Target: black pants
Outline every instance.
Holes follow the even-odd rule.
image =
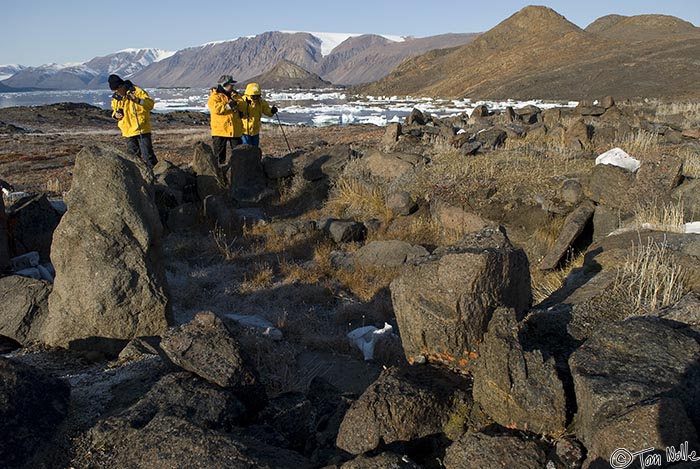
[[[217,157],[219,164],[224,164],[226,161],[226,150],[227,144],[230,145],[231,149],[235,148],[237,146],[242,144],[242,139],[239,137],[228,137],[212,136],[213,143],[213,147],[214,155]]]
[[[148,164],[155,166],[158,161],[154,153],[151,137],[151,133],[147,133],[131,137],[127,137],[127,150],[128,152],[141,158]]]

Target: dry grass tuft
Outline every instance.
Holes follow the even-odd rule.
[[[564,264],[564,266],[560,269],[549,271],[545,271],[535,268],[531,269],[531,281],[533,297],[533,303],[538,304],[550,297],[555,292],[564,286],[566,279],[572,270],[583,267],[585,255],[586,254],[582,252],[574,257],[570,257]]]
[[[679,233],[683,233],[685,221],[683,202],[671,203],[659,207],[655,204],[651,204],[643,206],[640,205],[635,211],[635,224],[638,229],[649,229],[657,231],[662,231]]]
[[[56,178],[48,180],[45,184],[45,190],[50,193],[58,194],[62,194],[63,190],[62,185],[59,179],[57,178]]]
[[[553,145],[535,145],[526,141],[513,139],[503,150],[478,154],[473,156],[464,156],[453,150],[446,150],[435,155],[430,164],[417,176],[415,188],[408,188],[409,192],[414,193],[440,196],[448,200],[468,204],[470,198],[479,197],[491,187],[497,188],[496,192],[491,198],[492,202],[507,203],[519,198],[525,202],[535,203],[537,196],[544,193],[555,193],[562,181],[555,176],[567,175],[569,177],[588,175],[594,163],[589,159],[575,158],[573,151]]]
[[[641,130],[631,133],[624,137],[618,142],[618,146],[631,156],[637,158],[639,158],[650,153],[658,153],[660,150],[659,138],[657,134],[648,132]]]
[[[368,237],[368,241],[387,239],[394,239],[408,242],[415,245],[444,245],[456,241],[456,233],[446,231],[440,223],[427,213],[422,213],[411,216],[408,223],[402,223],[397,226],[391,226],[388,230],[380,231],[373,233]]]
[[[286,285],[293,284],[314,284],[319,283],[323,276],[321,270],[315,267],[311,267],[305,263],[298,263],[285,257],[280,259],[279,260],[279,266],[280,274],[282,277],[282,283]]]
[[[696,102],[674,102],[672,103],[660,103],[656,108],[656,115],[660,116],[683,115],[688,122],[696,125],[700,123],[700,103]]]
[[[333,265],[333,245],[328,242],[323,242],[315,245],[312,262],[302,264],[286,259],[280,259],[280,273],[283,277],[282,284],[312,284],[327,283],[331,289],[345,288],[363,302],[371,301],[381,290],[387,288],[390,283],[399,273],[398,269],[373,266],[356,266],[352,268],[344,268]]]
[[[619,294],[626,298],[628,303],[634,305],[641,314],[654,311],[677,302],[688,290],[686,283],[687,272],[675,260],[672,252],[665,243],[657,243],[650,239],[648,243],[637,247],[633,246],[625,263],[618,271],[613,287]]]
[[[374,266],[357,266],[352,269],[337,269],[334,276],[341,284],[347,288],[357,297],[362,301],[370,301],[382,290],[388,287],[392,280],[398,276],[400,270],[393,268],[386,268]]]
[[[312,184],[308,181],[300,174],[296,174],[292,178],[285,180],[279,180],[278,189],[280,196],[277,203],[280,205],[286,204],[310,194],[313,192]]]
[[[685,177],[696,178],[700,178],[700,151],[686,147],[678,151],[678,155],[683,161],[683,174]]]
[[[210,233],[218,252],[225,261],[230,262],[236,260],[241,254],[240,248],[236,246],[237,237],[232,237],[226,233],[226,232],[221,226],[216,226]]]
[[[333,186],[328,200],[325,206],[328,211],[333,214],[340,217],[358,217],[364,219],[376,218],[383,221],[391,220],[391,211],[386,207],[385,200],[386,195],[383,189],[379,186],[367,180],[352,178],[342,177],[337,180]]]
[[[261,261],[254,263],[249,272],[245,274],[242,282],[238,288],[238,292],[242,294],[251,293],[261,289],[269,287],[272,283],[274,276],[274,269],[266,262]]]

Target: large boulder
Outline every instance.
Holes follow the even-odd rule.
[[[294,172],[294,160],[301,154],[298,152],[293,152],[280,157],[268,156],[263,157],[261,162],[264,171],[267,178],[278,180],[293,176]]]
[[[491,149],[495,149],[503,145],[506,140],[508,135],[506,131],[501,128],[497,127],[492,127],[477,133],[474,138],[481,143],[481,148]]]
[[[150,172],[141,161],[127,154],[105,146],[84,147],[76,158],[72,187],[66,201],[69,208],[55,232],[52,256],[56,274],[53,290],[49,298],[49,312],[41,338],[50,345],[101,348],[115,353],[124,339],[161,334],[166,328],[171,314],[161,245],[162,227],[153,198]]]
[[[213,195],[220,196],[226,196],[228,193],[223,173],[219,167],[215,156],[210,146],[203,142],[198,142],[195,146],[191,166],[196,176],[197,192],[201,201],[205,200],[207,196]]]
[[[443,465],[447,469],[469,469],[473,468],[488,469],[516,468],[523,469],[541,469],[547,467],[547,459],[544,452],[535,441],[521,439],[516,436],[500,435],[492,436],[481,433],[467,433],[457,441],[447,448]]]
[[[244,430],[234,430],[230,432],[224,432],[201,427],[183,418],[160,412],[154,416],[131,425],[109,419],[100,423],[89,431],[90,445],[84,453],[79,456],[83,467],[122,467],[183,468],[187,467],[212,468],[252,469],[260,468],[303,469],[314,467],[309,461],[295,452],[271,446],[247,436]]]
[[[7,221],[9,229],[10,248],[15,256],[35,251],[39,252],[41,259],[45,262],[50,261],[51,247],[53,234],[61,219],[61,215],[51,204],[44,193],[22,198],[11,206],[7,212]]]
[[[414,173],[420,166],[426,162],[425,158],[417,154],[395,152],[393,153],[386,153],[376,150],[374,150],[364,157],[363,161],[371,175],[377,178],[386,180],[393,181],[407,174]]]
[[[232,234],[239,232],[243,223],[236,213],[236,204],[229,196],[213,195],[209,195],[202,201],[203,209],[203,215],[211,224],[222,229],[227,233]]]
[[[70,386],[62,380],[51,377],[39,370],[14,360],[0,358],[0,434],[2,438],[0,445],[0,459],[2,466],[8,468],[23,467],[28,458],[32,456],[42,444],[51,438],[57,427],[68,413],[68,404],[70,392]]]
[[[540,434],[556,435],[563,432],[566,424],[566,400],[563,384],[558,377],[554,359],[544,360],[540,350],[525,351],[519,340],[520,331],[513,309],[500,308],[496,311],[489,325],[489,330],[479,348],[479,358],[475,369],[473,389],[474,400],[498,423],[504,427],[515,428]]]
[[[422,467],[408,458],[407,456],[389,452],[384,452],[374,456],[367,456],[361,455],[350,461],[344,463],[340,468],[343,469],[384,469],[388,468],[397,469],[419,469]]]
[[[432,217],[442,228],[449,232],[461,234],[474,232],[478,232],[488,226],[493,225],[493,222],[486,220],[478,214],[439,199],[433,199],[430,203],[430,209]]]
[[[233,391],[252,413],[262,408],[266,401],[265,392],[252,361],[241,347],[238,341],[220,318],[210,312],[199,312],[193,320],[178,327],[169,329],[163,336],[160,346],[171,361],[182,368],[195,374],[214,384]]]
[[[582,150],[588,148],[590,144],[590,129],[583,119],[579,119],[572,122],[565,132],[564,139],[566,146],[575,150]]]
[[[402,127],[401,123],[395,122],[397,123],[389,123],[386,127],[384,135],[382,138],[381,145],[384,149],[390,150],[399,139],[402,134]]]
[[[577,405],[576,425],[577,435],[589,450],[589,460],[607,460],[616,448],[625,448],[632,452],[652,447],[662,451],[669,445],[677,446],[686,441],[696,448],[698,443],[695,427],[700,420],[700,371],[697,364],[700,359],[700,345],[685,328],[677,323],[650,318],[634,318],[600,327],[570,358],[569,363],[574,383]]]
[[[266,188],[267,179],[263,168],[262,159],[262,153],[259,147],[248,145],[239,145],[233,149],[229,166],[227,169],[227,178],[230,183],[230,194],[233,199],[240,202],[258,202],[264,197],[270,193]]]
[[[406,442],[444,431],[453,413],[460,405],[468,402],[468,397],[462,389],[466,389],[467,383],[456,375],[437,369],[422,367],[407,367],[384,370],[380,376],[347,411],[340,427],[336,443],[338,447],[352,454],[358,455],[377,448],[383,443]]]
[[[172,163],[166,160],[160,160],[153,168],[153,172],[157,183],[161,184],[172,189],[183,193],[188,190],[188,186],[194,183],[192,174]]]
[[[571,249],[573,244],[581,234],[594,215],[595,207],[591,202],[585,201],[566,217],[564,224],[553,245],[547,254],[542,260],[539,265],[539,269],[554,269]]]
[[[609,164],[597,164],[592,171],[586,191],[587,197],[598,204],[603,204],[612,208],[633,211],[637,205],[661,204],[670,202],[672,191],[680,184],[682,173],[682,160],[675,156],[651,154],[641,158],[641,164],[636,173],[622,167]]]
[[[367,229],[363,223],[352,220],[327,219],[323,224],[323,230],[337,243],[343,243],[361,241],[365,239],[367,233]]]
[[[635,173],[617,166],[601,164],[594,167],[590,175],[588,185],[586,188],[586,196],[594,202],[615,208],[628,209],[635,206],[636,201],[630,194],[636,180]]]
[[[315,181],[327,179],[335,179],[342,171],[346,165],[354,157],[354,152],[349,144],[339,144],[337,145],[327,145],[319,147],[294,159],[294,174],[298,174],[308,181]]]
[[[137,402],[120,414],[110,418],[110,424],[121,427],[128,426],[137,427],[148,421],[160,413],[185,419],[199,427],[224,431],[228,431],[242,423],[246,411],[245,407],[231,391],[210,383],[188,372],[182,371],[168,374],[164,376]]]
[[[1,273],[8,268],[9,264],[10,255],[9,250],[7,226],[7,222],[5,210],[4,201],[2,197],[0,197],[0,273]]]
[[[405,354],[410,363],[420,357],[438,361],[460,370],[468,370],[470,359],[475,356],[477,346],[481,341],[494,311],[500,306],[513,307],[520,320],[529,308],[532,296],[530,284],[529,263],[523,250],[512,246],[505,233],[498,229],[486,229],[480,232],[468,234],[457,244],[436,250],[433,254],[405,268],[400,276],[391,283],[390,289]]]
[[[0,334],[11,338],[22,344],[39,340],[42,327],[48,313],[48,298],[51,291],[51,286],[48,282],[15,275],[0,278],[0,304],[3,308],[0,312]]]
[[[369,243],[363,246],[352,255],[353,262],[357,264],[368,266],[395,267],[399,267],[411,262],[423,256],[428,255],[428,251],[423,247],[419,245],[412,245],[408,242],[397,240],[377,240]]]

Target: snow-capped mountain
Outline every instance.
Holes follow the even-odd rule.
[[[367,34],[294,32],[270,31],[251,37],[240,37],[232,40],[212,42],[178,51],[172,56],[151,65],[134,74],[133,81],[143,86],[185,87],[211,86],[222,73],[232,74],[237,81],[243,81],[271,70],[284,60],[291,62],[331,83],[344,85],[370,82],[383,77],[407,57],[418,55],[433,49],[438,49],[462,45],[472,40],[478,34],[448,34],[423,38],[404,37]]]
[[[97,57],[85,63],[80,64],[47,64],[36,67],[22,67],[8,78],[3,80],[3,84],[13,88],[59,89],[59,90],[74,89],[98,88],[105,87],[108,74],[115,73],[123,77],[128,77],[153,63],[171,56],[175,53],[158,49],[127,49],[102,57]]]
[[[108,74],[115,73],[145,87],[201,87],[213,85],[221,74],[230,73],[239,81],[262,75],[286,60],[334,84],[347,85],[370,82],[382,78],[406,58],[424,53],[429,50],[460,46],[474,39],[478,34],[449,34],[420,38],[370,34],[278,31],[273,31],[252,36],[208,43],[172,52],[155,49],[127,49],[80,64],[60,65],[53,64],[23,68],[1,83],[10,87],[66,90],[71,89],[95,89],[105,87]]]
[[[159,49],[125,49],[109,55],[95,58],[86,63],[85,66],[92,69],[119,75],[123,77],[128,77],[151,64],[167,58],[176,53],[173,51],[166,51]]]
[[[0,81],[8,78],[27,67],[21,65],[15,64],[7,64],[5,65],[0,65]]]

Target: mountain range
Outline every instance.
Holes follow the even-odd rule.
[[[396,95],[439,96],[447,98],[474,97],[481,99],[529,99],[533,98],[570,99],[594,98],[610,95],[619,98],[646,97],[677,98],[681,99],[696,98],[700,95],[700,28],[678,18],[664,15],[647,15],[631,16],[611,15],[600,18],[583,30],[550,8],[529,5],[466,45],[452,49],[436,50],[407,60],[385,77],[373,83],[355,88],[355,92],[379,95]]]
[[[679,99],[697,99],[700,95],[700,28],[679,18],[664,15],[604,16],[582,29],[552,9],[541,6],[527,6],[484,33],[450,34],[421,38],[391,36],[274,31],[232,40],[206,44],[169,53],[148,49],[124,51],[69,67],[56,66],[0,68],[0,76],[16,70],[10,78],[0,82],[0,92],[12,88],[77,89],[105,87],[107,74],[117,73],[144,87],[212,87],[221,74],[228,73],[241,83],[255,79],[265,88],[284,87],[323,87],[328,83],[351,86],[351,91],[362,94],[487,99],[552,99],[575,100],[611,95],[617,98],[652,97]]]
[[[418,55],[435,48],[452,47],[465,44],[478,34],[447,34],[423,38],[365,35],[274,31],[233,40],[210,43],[173,52],[167,52],[155,49],[132,49],[93,59],[83,64],[67,66],[48,65],[22,68],[0,83],[13,88],[60,89],[79,89],[104,88],[109,73],[115,73],[145,87],[206,87],[214,85],[218,77],[227,72],[241,82],[269,71],[285,60],[295,64],[313,74],[320,75],[325,81],[340,85],[366,83],[383,77],[407,57]]]

